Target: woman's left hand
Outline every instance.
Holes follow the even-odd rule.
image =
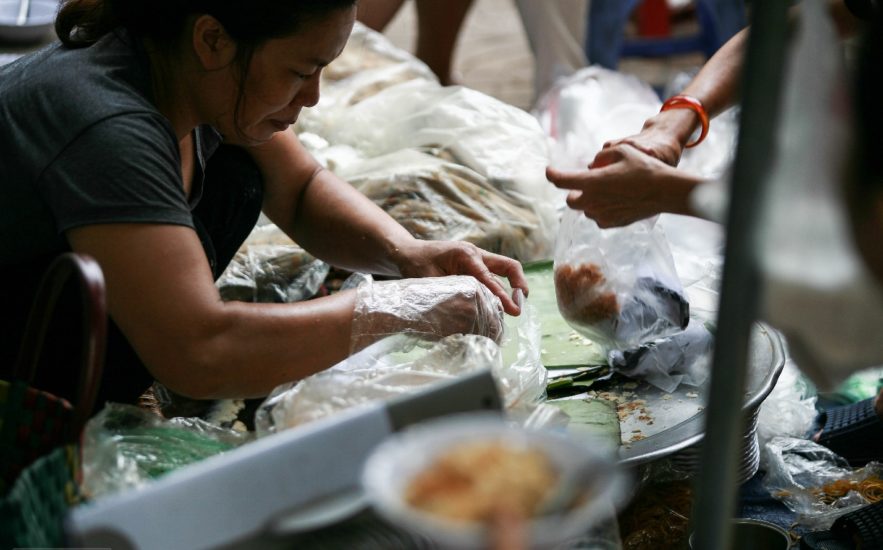
[[[528,291],[528,286],[520,263],[510,258],[485,251],[470,243],[458,241],[425,241],[416,239],[399,248],[395,259],[403,278],[423,277],[433,277],[455,275],[471,275],[486,286],[490,291],[500,299],[505,312],[511,315],[519,315],[521,309],[496,276],[506,277],[513,289],[521,289],[526,298]]]

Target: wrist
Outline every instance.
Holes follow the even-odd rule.
[[[384,274],[402,277],[406,277],[410,270],[410,266],[413,264],[414,246],[420,242],[409,234],[408,234],[387,241],[386,247],[387,269],[390,272]]]
[[[706,137],[709,129],[710,121],[709,115],[701,101],[692,96],[680,94],[671,97],[664,101],[660,110],[661,113],[673,111],[677,112],[682,111],[688,111],[692,113],[694,122],[690,130],[695,129],[697,119],[700,130],[699,136],[695,139],[682,145],[687,148],[699,145]]]
[[[657,187],[660,191],[660,204],[666,205],[660,210],[668,213],[693,216],[695,213],[691,205],[690,197],[692,193],[704,180],[696,176],[691,175],[677,169],[672,169],[663,174],[659,186]]]
[[[644,125],[644,130],[652,130],[660,132],[673,137],[682,150],[701,123],[697,114],[687,109],[671,109],[673,110],[662,111],[647,120]]]

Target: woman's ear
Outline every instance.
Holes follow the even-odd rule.
[[[193,24],[192,43],[194,51],[204,69],[208,71],[220,69],[226,67],[234,60],[236,53],[236,44],[226,31],[222,24],[215,18],[209,15],[200,15]]]

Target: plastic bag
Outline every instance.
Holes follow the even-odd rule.
[[[276,226],[271,223],[255,227],[217,282],[222,299],[229,301],[289,303],[308,299],[316,295],[330,269],[328,265],[315,258],[293,242]]]
[[[368,278],[358,286],[351,331],[351,352],[357,351],[387,336],[404,332],[430,341],[452,334],[476,334],[500,341],[503,331],[503,309],[500,300],[473,276],[454,276],[378,281]]]
[[[817,400],[814,388],[800,372],[792,359],[788,358],[775,386],[760,407],[757,425],[758,441],[762,450],[762,456],[766,454],[766,443],[777,437],[793,437],[802,438],[810,429],[818,413],[815,406]]]
[[[566,321],[578,332],[607,349],[629,349],[647,341],[673,334],[686,328],[689,321],[689,305],[678,277],[664,233],[656,224],[656,218],[643,220],[622,228],[600,229],[596,223],[577,211],[567,210],[563,216],[555,251],[554,276],[559,309]]]
[[[552,202],[558,191],[545,180],[545,168],[548,163],[547,140],[534,118],[522,110],[476,91],[458,86],[441,87],[427,67],[408,53],[395,47],[383,36],[357,25],[344,54],[326,68],[323,95],[318,105],[302,113],[295,128],[309,145],[312,153],[342,176],[359,175],[348,168],[351,164],[405,150],[432,150],[450,162],[467,168],[483,177],[482,187],[488,185],[508,196],[518,208],[532,210],[530,227],[542,228],[541,232],[532,229],[530,244],[519,250],[517,258],[523,261],[548,259],[558,220]]]
[[[515,353],[516,361],[504,365],[502,348],[487,338],[475,335],[452,335],[433,343],[412,336],[400,334],[379,341],[331,368],[300,381],[277,387],[259,408],[255,420],[258,437],[313,421],[362,404],[393,398],[463,374],[486,368],[491,369],[507,408],[516,409],[537,403],[543,396],[546,372],[539,361],[539,349],[528,349],[538,343],[521,340],[531,331],[527,328],[523,331],[516,330],[508,343],[504,342],[504,349],[510,345],[525,352]],[[521,316],[531,313],[527,306]]]
[[[544,202],[553,197],[554,188],[547,183],[544,174],[548,151],[546,139],[534,118],[524,111],[474,90],[458,86],[445,87],[419,80],[413,80],[386,89],[340,112],[321,117],[320,124],[299,126],[297,131],[309,131],[320,135],[333,145],[347,144],[364,153],[366,157],[374,157],[409,148],[437,148],[446,152],[458,163],[468,167],[482,175],[501,190]]]
[[[628,350],[611,350],[608,355],[608,364],[615,370],[629,377],[642,379],[670,394],[682,383],[698,387],[707,380],[710,368],[711,351],[713,347],[713,336],[701,322],[692,321],[685,330],[668,337],[656,340]]]
[[[693,217],[663,214],[657,218],[657,225],[663,229],[681,282],[690,307],[690,323],[685,331],[626,350],[614,350],[609,352],[607,358],[610,366],[628,376],[645,378],[648,382],[665,391],[673,391],[681,383],[698,386],[704,383],[709,374],[713,347],[713,327],[717,320],[720,281],[723,258],[723,228],[715,223]],[[629,362],[643,363],[634,369],[629,368]]]
[[[249,434],[216,426],[197,418],[178,418],[167,420],[155,414],[130,405],[110,403],[86,424],[83,436],[83,490],[93,498],[126,489],[137,488],[160,476],[189,464],[234,448],[250,440]]]
[[[851,487],[859,489],[861,482],[873,476],[879,481],[883,475],[883,465],[877,462],[870,462],[863,468],[852,470],[846,461],[828,449],[809,440],[784,437],[776,437],[767,444],[764,485],[771,495],[780,500],[791,510],[797,514],[797,522],[811,530],[828,529],[837,518],[870,503],[858,490],[848,490]]]
[[[554,234],[530,202],[511,193],[504,193],[491,185],[486,177],[466,167],[414,150],[404,150],[351,165],[338,173],[401,224],[415,237],[422,240],[461,240],[473,243],[483,249],[523,261],[528,261],[551,256]]]
[[[345,113],[347,108],[389,87],[412,80],[419,80],[430,85],[439,86],[437,78],[428,66],[410,53],[395,46],[384,36],[356,22],[345,47],[340,56],[324,69],[321,76],[322,95],[317,105],[302,112],[297,123],[298,132],[311,131],[323,127],[327,120],[336,120]]]
[[[606,141],[620,139],[638,133],[647,119],[658,113],[661,106],[660,98],[649,84],[634,76],[596,66],[592,66],[581,70],[569,77],[559,81],[538,101],[533,113],[546,134],[553,139],[550,155],[554,166],[563,169],[583,169],[591,163]],[[733,157],[738,126],[735,111],[731,110],[716,117],[702,146],[684,151],[680,168],[707,178],[720,177],[728,169]]]
[[[672,256],[677,273],[689,301],[691,318],[699,320],[707,325],[717,323],[717,317],[724,248],[724,228],[717,223],[693,217],[668,214],[660,214],[656,225],[662,228]]]

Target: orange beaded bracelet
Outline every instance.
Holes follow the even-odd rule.
[[[661,107],[660,112],[666,111],[670,109],[689,109],[695,112],[699,118],[701,123],[701,131],[699,137],[694,141],[686,144],[686,148],[694,147],[702,142],[705,138],[709,129],[709,117],[704,107],[700,101],[692,96],[682,95],[675,95],[666,100]]]

